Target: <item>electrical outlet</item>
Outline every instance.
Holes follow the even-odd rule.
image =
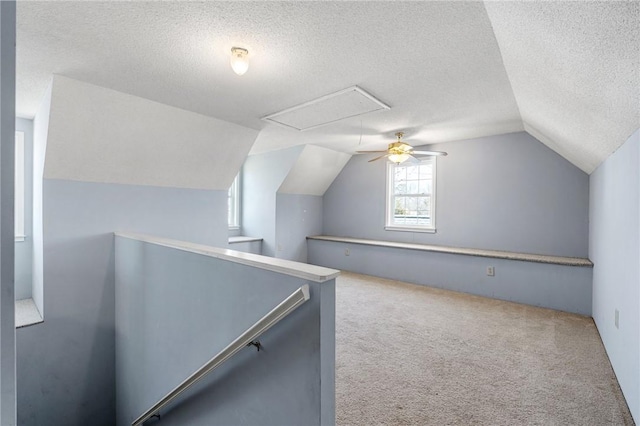
[[[350,254],[350,250],[349,248],[345,248],[344,254],[346,255],[344,256],[349,256]]]
[[[282,251],[282,246],[283,245],[279,244],[277,246],[277,251],[280,252]]]
[[[615,309],[615,321],[614,319],[615,326],[618,330],[619,328],[619,310],[617,309]]]
[[[495,276],[495,268],[493,266],[489,266],[488,268],[487,266],[486,272],[487,276]]]

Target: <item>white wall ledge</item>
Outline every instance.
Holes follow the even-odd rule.
[[[233,237],[229,237],[228,239],[228,243],[231,244],[241,243],[252,242],[263,241],[263,239],[262,238],[243,236],[235,236]]]
[[[588,259],[584,258],[553,256],[513,252],[481,249],[463,248],[444,246],[374,240],[331,236],[311,236],[306,239],[374,246],[415,250],[440,253],[464,255],[530,262],[582,267],[593,267],[593,263]]]
[[[43,319],[39,311],[32,298],[27,299],[17,300],[15,303],[15,327],[18,328],[24,327],[44,322]]]
[[[300,278],[311,281],[322,283],[336,278],[340,273],[340,271],[333,269],[286,260],[221,248],[153,236],[149,235],[125,232],[115,232],[115,236],[139,241],[220,259],[253,267]]]

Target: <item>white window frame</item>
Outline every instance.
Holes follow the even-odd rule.
[[[387,162],[386,193],[386,207],[385,230],[392,231],[422,232],[429,233],[436,233],[436,213],[437,163],[436,156],[421,159],[420,164],[432,163],[432,182],[431,205],[431,225],[427,226],[423,225],[401,225],[393,223],[395,206],[394,199],[394,187],[395,171],[396,167],[405,167],[413,165],[419,165],[416,163],[402,163],[398,165],[391,162]]]
[[[15,203],[14,212],[14,228],[15,241],[25,241],[25,175],[24,132],[20,131],[15,131],[15,160],[14,205]]]
[[[240,173],[235,178],[228,192],[228,228],[231,230],[236,230],[240,229]]]

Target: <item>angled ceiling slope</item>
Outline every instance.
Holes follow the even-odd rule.
[[[351,155],[312,145],[306,145],[298,157],[295,163],[278,189],[277,193],[322,196],[344,167],[351,157]]]
[[[53,81],[44,167],[44,178],[92,182],[215,190],[228,190],[256,137],[257,131],[234,124],[101,87],[55,75]]]
[[[589,174],[626,140],[640,125],[640,2],[557,2],[485,2],[526,131]]]
[[[414,2],[387,1],[383,2],[19,2],[17,8],[17,112],[22,116],[33,117],[52,74],[56,73],[172,106],[225,120],[261,131],[251,152],[258,153],[309,143],[345,152],[385,147],[395,131],[404,130],[411,139],[429,144],[526,130],[585,171],[591,171],[639,127],[638,96],[639,1],[474,2],[470,1]],[[356,84],[361,85],[393,108],[349,119],[302,133],[263,122],[260,117]],[[249,48],[252,67],[240,78],[229,69],[229,51],[234,44]]]

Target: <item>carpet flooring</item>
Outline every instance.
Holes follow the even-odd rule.
[[[336,313],[336,416],[338,425],[634,425],[592,318],[582,316],[344,272],[337,280]]]

